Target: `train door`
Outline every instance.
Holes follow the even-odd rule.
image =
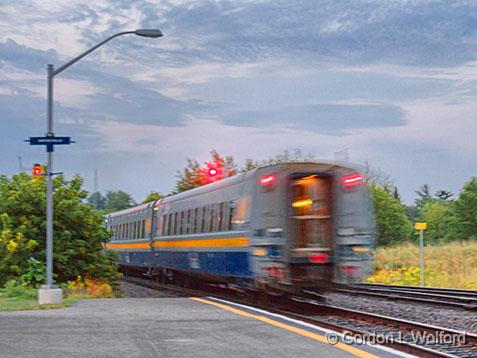
[[[310,174],[305,175],[293,175],[290,182],[291,188],[290,218],[291,222],[290,262],[292,266],[292,278],[295,282],[300,281],[312,284],[317,281],[329,281],[331,274],[330,259],[333,251],[332,182],[332,176],[327,174]]]

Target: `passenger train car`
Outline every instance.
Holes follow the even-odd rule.
[[[374,239],[374,221],[371,200],[362,175],[355,168],[334,163],[288,163],[263,167],[136,207],[106,215],[106,225],[112,234],[111,241],[105,245],[105,249],[117,252],[122,267],[147,270],[173,277],[184,277],[240,286],[248,289],[272,292],[296,292],[304,289],[326,287],[333,283],[349,283],[359,281],[370,273],[372,266]]]

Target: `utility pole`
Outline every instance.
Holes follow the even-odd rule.
[[[414,226],[417,231],[418,229],[419,233],[419,251],[420,273],[420,287],[424,287],[425,283],[424,270],[424,238],[423,233],[425,232],[423,231],[427,229],[427,223],[425,222],[416,222]]]
[[[20,156],[18,156],[19,167],[19,171],[20,173],[24,171],[23,165],[22,162],[22,157]]]

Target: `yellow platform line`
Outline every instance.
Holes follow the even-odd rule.
[[[321,335],[290,325],[280,322],[274,320],[264,316],[254,314],[223,304],[196,297],[192,297],[189,299],[196,301],[206,304],[212,305],[236,314],[246,317],[255,319],[270,325],[284,329],[295,333],[315,340],[324,343],[329,344],[326,339],[326,338]],[[339,342],[333,346],[361,358],[380,358],[377,356],[349,345]]]

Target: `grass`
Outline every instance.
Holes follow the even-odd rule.
[[[477,290],[477,240],[465,242],[455,242],[429,246],[425,246],[425,286],[431,287],[452,288],[472,289]],[[403,285],[419,285],[420,281],[419,258],[419,249],[417,245],[408,243],[389,247],[384,247],[376,249],[375,264],[375,273],[368,278],[367,283],[373,283]]]
[[[37,289],[26,287],[19,285],[13,281],[7,282],[4,288],[0,288],[0,311],[35,310],[69,307],[79,299],[104,298],[108,298],[117,297],[117,294],[109,284],[105,282],[91,279],[82,280],[80,276],[74,281],[70,281],[63,285],[65,296],[62,305],[39,305],[37,301]]]
[[[37,289],[20,286],[6,285],[8,286],[0,289],[0,311],[34,310],[38,310],[69,307],[79,299],[91,298],[87,295],[81,295],[75,294],[67,296],[63,301],[63,304],[59,305],[39,305],[37,301]]]

